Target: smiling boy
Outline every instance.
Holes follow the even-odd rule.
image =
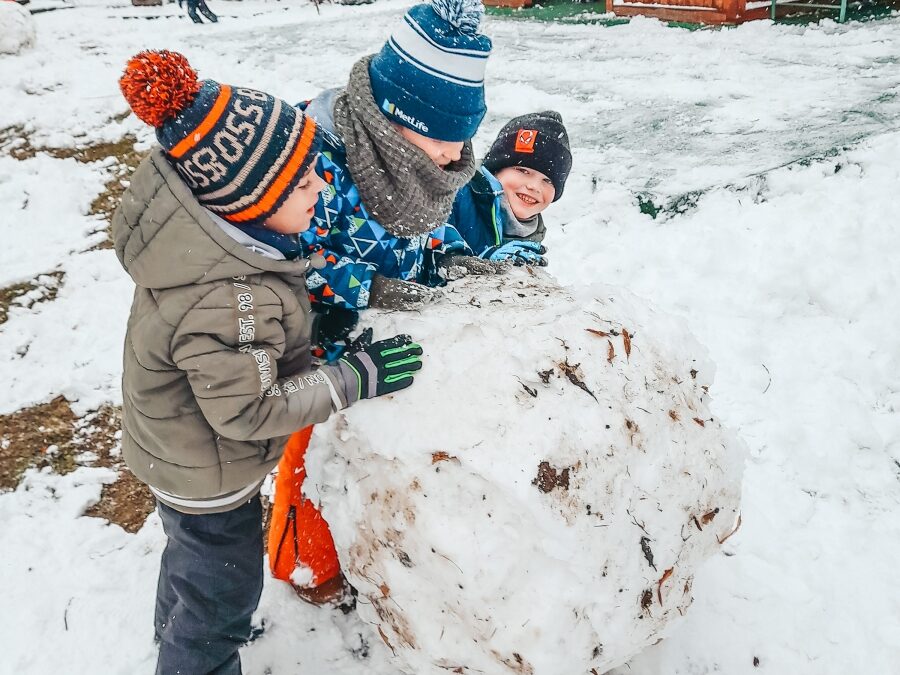
[[[542,241],[546,232],[541,214],[551,203],[561,199],[572,162],[568,136],[560,114],[553,110],[521,116],[510,120],[501,130],[484,159],[483,166],[495,176],[502,186],[506,202],[513,217],[504,220],[504,237]]]
[[[547,233],[542,213],[552,203],[561,198],[572,163],[568,137],[560,115],[553,110],[521,116],[511,120],[502,128],[473,179],[457,195],[451,215],[446,225],[433,235],[432,240],[441,242],[434,251],[443,257],[440,267],[469,261],[464,266],[469,272],[486,272],[493,268],[472,264],[471,255],[495,263],[509,262],[545,265],[544,250],[540,243]]]

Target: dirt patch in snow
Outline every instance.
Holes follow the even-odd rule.
[[[552,466],[546,461],[542,461],[539,465],[537,475],[532,484],[537,486],[541,492],[548,493],[558,487],[564,490],[569,490],[570,467],[559,469]]]
[[[7,154],[20,161],[34,156],[37,152],[30,143],[29,136],[21,125],[17,125],[0,129],[0,152]]]
[[[100,216],[106,224],[107,239],[93,248],[97,249],[112,248],[112,242],[110,229],[112,216],[121,199],[123,193],[129,183],[128,179],[147,153],[135,151],[136,138],[127,136],[115,144],[106,144],[102,146],[93,146],[95,150],[104,152],[102,158],[115,157],[115,162],[109,169],[111,175],[103,190],[93,201],[91,205],[90,214]]]
[[[54,300],[64,279],[64,272],[57,271],[42,275],[31,281],[0,288],[0,324],[5,323],[8,318],[9,308],[14,305],[29,308],[35,304]]]
[[[120,456],[120,408],[105,406],[83,417],[77,417],[63,397],[57,397],[50,402],[26,408],[9,415],[0,416],[0,492],[16,488],[27,468],[49,468],[59,474],[69,473],[80,466],[103,466],[117,471],[119,477],[115,482],[104,486],[99,502],[86,511],[86,515],[104,518],[119,525],[128,532],[136,532],[142,525],[147,516],[155,507],[155,501],[147,488],[135,478],[123,463]]]

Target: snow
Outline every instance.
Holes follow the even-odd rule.
[[[557,25],[486,18],[484,28],[496,45],[487,70],[489,113],[474,143],[482,153],[504,120],[526,111],[554,108],[563,113],[576,160],[565,197],[548,211],[550,271],[574,290],[601,281],[648,298],[661,312],[681,316],[718,367],[711,393],[717,418],[739,433],[750,449],[742,496],[743,527],[695,576],[692,608],[666,639],[615,671],[617,675],[894,673],[900,660],[900,582],[893,567],[900,554],[900,352],[897,341],[900,186],[900,16],[866,23],[782,26],[762,21],[727,30],[689,32],[642,19],[614,27]],[[175,4],[139,9],[119,0],[86,0],[34,16],[40,38],[35,48],[0,59],[0,130],[22,124],[35,147],[68,147],[135,134],[146,145],[153,134],[126,112],[115,82],[127,58],[140,48],[170,48],[185,52],[202,75],[267,90],[293,101],[344,82],[355,59],[378,48],[408,3],[386,0],[358,7],[269,2],[221,3],[220,24],[194,27]],[[155,515],[136,536],[79,515],[98,495],[108,470],[83,467],[65,477],[33,472],[17,490],[0,496],[0,598],[0,661],[13,672],[152,673],[152,609],[159,555],[165,540]],[[120,347],[132,291],[110,250],[88,251],[98,242],[86,210],[108,176],[105,168],[40,155],[16,164],[0,149],[1,286],[61,269],[66,273],[56,300],[13,308],[0,333],[0,414],[65,393],[81,414],[103,402],[119,402]],[[245,672],[396,675],[398,670],[380,636],[356,616],[307,607],[283,584],[267,583],[257,617],[267,631],[243,652]],[[655,220],[639,211],[638,196],[664,209]],[[425,368],[439,368],[441,354],[429,351]],[[444,421],[464,432],[469,422]]]
[[[0,512],[4,525],[0,534],[0,545],[7,553],[2,564],[4,612],[0,613],[4,671],[12,673],[69,672],[152,672],[154,664],[152,627],[135,620],[136,616],[152,616],[156,574],[163,545],[156,517],[135,536],[126,535],[119,527],[107,527],[101,519],[77,517],[99,497],[102,484],[116,479],[112,470],[81,468],[63,477],[31,471],[16,491],[0,498]],[[49,649],[42,640],[52,635],[53,647]],[[128,651],[128,664],[122,661],[122,651]]]
[[[17,54],[33,46],[36,39],[35,23],[30,13],[16,2],[1,2],[0,7],[0,54]]]
[[[42,153],[32,158],[18,161],[8,156],[0,156],[0,199],[9,209],[10,225],[16,224],[16,247],[6,247],[0,255],[0,282],[3,286],[31,279],[45,272],[51,271],[72,253],[84,245],[86,239],[101,226],[95,218],[87,215],[92,201],[104,188],[104,173],[91,164],[82,164],[71,158],[59,160]]]
[[[73,254],[63,259],[60,266],[66,275],[55,301],[35,305],[29,309],[17,309],[10,312],[10,320],[0,328],[0,379],[5,384],[0,399],[0,415],[22,407],[46,401],[61,393],[70,401],[76,414],[84,414],[107,402],[121,403],[119,380],[121,376],[121,353],[133,287],[122,274],[122,270],[112,250],[100,250]],[[3,255],[10,255],[13,249],[6,248]]]
[[[558,674],[609,670],[661,638],[691,604],[691,583],[702,561],[718,553],[736,526],[745,447],[709,413],[706,390],[714,368],[683,322],[664,315],[621,289],[594,284],[571,294],[543,275],[517,270],[500,279],[471,277],[450,287],[442,302],[415,317],[374,311],[365,317],[381,335],[407,330],[428,347],[429,363],[409,392],[348,409],[317,428],[315,445],[308,455],[309,478],[322,498],[345,572],[360,593],[359,614],[379,630],[408,673],[440,675],[448,670]],[[389,419],[416,423],[384,424]]]

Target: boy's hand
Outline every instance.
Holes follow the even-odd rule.
[[[374,397],[392,393],[404,389],[412,384],[415,372],[422,368],[421,357],[423,352],[421,346],[411,341],[408,335],[399,335],[392,338],[376,342],[357,351],[347,351],[335,365],[341,369],[345,386],[345,396],[349,405],[361,399]]]
[[[543,256],[547,249],[538,242],[523,240],[513,240],[490,248],[483,252],[480,257],[485,258],[492,262],[511,262],[517,266],[525,264],[539,266],[547,266],[547,261]]]
[[[409,310],[418,309],[436,299],[439,295],[435,289],[420,284],[387,277],[377,273],[373,276],[370,291],[369,307],[396,310]]]
[[[439,269],[442,277],[451,281],[462,278],[468,275],[493,275],[506,273],[509,268],[508,264],[493,262],[486,259],[473,256],[453,255],[447,257],[439,263]]]
[[[373,339],[373,329],[369,327],[363,330],[357,337],[347,343],[346,352],[355,352],[360,351],[371,346]]]
[[[323,348],[327,348],[339,342],[346,340],[357,325],[359,318],[358,312],[337,307],[333,307],[320,312],[316,312],[313,320],[312,343]]]

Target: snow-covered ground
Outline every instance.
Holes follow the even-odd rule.
[[[887,675],[900,671],[900,515],[900,267],[900,17],[869,23],[774,26],[764,21],[729,30],[688,32],[644,19],[611,28],[486,20],[496,48],[488,69],[489,114],[475,141],[480,152],[509,115],[555,107],[567,120],[576,163],[564,199],[549,210],[551,270],[564,284],[618,284],[685,318],[718,366],[712,407],[752,450],[745,475],[742,529],[694,581],[694,605],[675,634],[617,671],[622,675],[782,673]],[[151,133],[126,111],[115,81],[128,56],[145,47],[183,50],[204,76],[265,89],[293,101],[343,83],[355,58],[378,48],[408,3],[390,0],[356,8],[254,1],[213,3],[221,23],[194,27],[175,5],[137,9],[118,0],[89,0],[37,15],[37,45],[20,56],[0,56],[0,130],[22,124],[34,146],[62,147],[118,139],[130,132],[149,144]],[[79,514],[98,496],[109,470],[84,468],[64,477],[32,473],[16,492],[0,495],[0,673],[152,673],[154,660],[151,621],[156,569],[164,538],[155,515],[136,536]],[[0,332],[0,415],[65,394],[79,413],[118,399],[119,354],[131,289],[111,250],[93,250],[101,223],[85,213],[107,179],[108,167],[41,155],[19,162],[0,151],[0,287],[61,269],[66,275],[56,300],[13,310]],[[247,675],[302,673],[397,675],[381,639],[355,617],[301,605],[283,585],[269,584],[258,612],[267,632],[243,652]],[[638,195],[665,209],[655,220],[639,211]]]

